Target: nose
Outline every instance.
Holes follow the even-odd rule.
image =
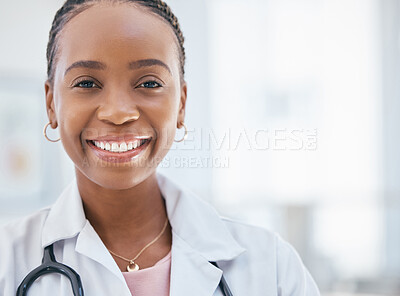
[[[133,98],[126,93],[121,92],[115,93],[109,93],[106,98],[105,103],[98,107],[97,112],[97,118],[102,121],[116,125],[121,125],[125,123],[135,121],[139,119],[140,113],[138,108]]]

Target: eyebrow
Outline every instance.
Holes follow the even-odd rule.
[[[164,68],[171,74],[172,74],[171,70],[170,69],[165,63],[160,60],[156,59],[144,59],[142,60],[134,61],[129,63],[129,69],[133,70],[136,69],[145,67],[156,66],[160,66]]]
[[[171,70],[170,69],[165,63],[160,60],[156,59],[145,59],[141,60],[130,62],[128,68],[131,70],[147,67],[156,66],[160,66],[164,68],[171,74],[172,74]],[[64,74],[64,76],[71,70],[75,68],[86,68],[100,70],[104,70],[108,67],[106,65],[100,62],[96,61],[86,60],[81,60],[83,61],[79,61],[75,62],[67,68]]]
[[[79,61],[75,62],[67,68],[64,74],[64,76],[71,70],[75,68],[86,68],[93,69],[102,70],[106,69],[106,65],[102,63],[97,61],[83,60],[81,61]]]

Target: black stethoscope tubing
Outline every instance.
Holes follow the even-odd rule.
[[[58,273],[66,276],[70,280],[74,296],[84,296],[84,293],[81,280],[79,274],[69,267],[63,264],[56,261],[53,249],[53,244],[48,246],[44,250],[44,254],[42,260],[42,264],[33,270],[26,276],[17,289],[16,296],[23,296],[27,295],[28,290],[33,283],[40,277],[47,274],[54,273]]]
[[[33,283],[40,277],[47,274],[54,273],[58,273],[63,275],[67,277],[70,281],[72,288],[74,296],[84,296],[84,293],[81,280],[79,274],[69,267],[63,264],[56,261],[52,244],[44,248],[44,254],[42,260],[42,264],[33,270],[26,276],[17,289],[16,296],[23,296],[27,295],[28,290]],[[224,296],[233,296],[224,277],[222,275],[219,286]],[[211,262],[214,266],[218,267],[217,262]]]

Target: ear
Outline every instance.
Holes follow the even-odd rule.
[[[181,123],[184,122],[185,117],[185,113],[187,94],[187,84],[184,80],[181,84],[181,88],[180,101],[178,114],[177,127],[177,128],[181,128],[182,127]]]
[[[45,83],[45,91],[46,103],[46,107],[48,118],[51,123],[51,127],[54,129],[57,128],[58,125],[56,116],[54,102],[54,98],[53,85],[47,80]]]

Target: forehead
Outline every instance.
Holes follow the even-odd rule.
[[[176,38],[170,25],[159,16],[138,5],[126,4],[113,5],[109,4],[97,4],[80,13],[69,21],[62,30],[58,43],[58,64],[56,68],[65,66],[78,60],[100,60],[107,63],[125,63],[132,60],[139,59],[159,59],[170,65],[178,64],[178,50]]]

